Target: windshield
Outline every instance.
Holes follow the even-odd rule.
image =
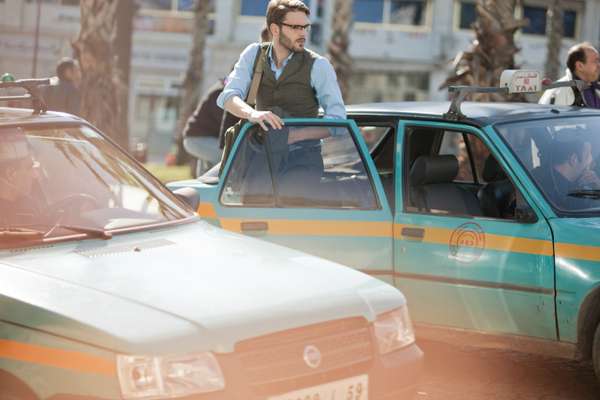
[[[552,206],[560,213],[596,213],[600,211],[600,117],[579,117],[577,118],[561,118],[501,124],[496,127]]]
[[[105,232],[121,228],[138,227],[182,219],[192,215],[189,211],[181,207],[173,195],[93,129],[85,126],[42,128],[29,127],[19,128],[0,128],[0,246],[16,240],[46,239],[61,236],[85,233],[97,237],[110,238]]]

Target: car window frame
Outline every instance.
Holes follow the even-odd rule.
[[[598,211],[593,212],[575,211],[566,211],[557,207],[550,201],[546,197],[544,192],[528,170],[522,163],[519,157],[513,154],[513,151],[507,140],[497,129],[500,126],[516,123],[516,124],[531,121],[557,120],[598,117],[596,114],[585,114],[583,115],[558,115],[547,117],[532,118],[527,120],[521,119],[510,121],[502,121],[494,123],[490,127],[503,143],[514,158],[517,164],[521,167],[525,174],[531,185],[538,203],[543,205],[543,214],[550,218],[558,217],[561,218],[596,218],[600,215]]]
[[[342,127],[347,129],[354,144],[361,161],[363,164],[372,189],[376,204],[374,208],[351,208],[329,207],[291,207],[278,205],[276,201],[269,205],[245,205],[227,204],[222,201],[223,192],[228,179],[231,172],[233,163],[237,156],[242,143],[251,128],[257,124],[246,122],[242,127],[239,134],[234,143],[218,183],[217,194],[218,203],[220,207],[235,209],[246,209],[250,208],[263,209],[274,208],[284,210],[314,210],[316,209],[354,211],[375,211],[385,209],[386,203],[389,210],[392,210],[386,198],[381,181],[377,175],[377,171],[367,146],[359,133],[359,128],[355,121],[351,119],[317,118],[287,118],[283,119],[285,126],[307,126]]]
[[[536,205],[537,203],[531,197],[526,189],[526,184],[520,181],[517,171],[506,167],[511,164],[505,158],[502,151],[496,144],[490,135],[496,135],[512,157],[512,152],[498,132],[491,126],[475,126],[460,122],[438,121],[418,119],[400,118],[397,131],[402,134],[402,145],[397,151],[401,153],[396,155],[397,159],[401,159],[402,169],[400,176],[402,180],[400,186],[402,191],[401,196],[396,196],[401,198],[402,204],[398,208],[399,212],[411,215],[418,215],[455,218],[482,219],[509,223],[534,224],[543,218],[543,214]],[[450,214],[437,214],[426,212],[408,210],[408,178],[409,170],[408,161],[405,155],[408,148],[408,136],[405,129],[416,126],[425,128],[442,129],[446,131],[455,131],[464,134],[471,134],[478,138],[486,147],[499,164],[522,199],[535,216],[533,220],[523,220],[518,218],[510,219],[492,217],[486,216]]]

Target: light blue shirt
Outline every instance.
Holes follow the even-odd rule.
[[[317,100],[319,104],[323,109],[325,118],[345,119],[346,115],[345,107],[339,87],[337,83],[337,78],[334,69],[328,60],[322,56],[318,56],[314,62],[311,71],[311,85],[315,91]],[[233,70],[228,77],[226,85],[223,91],[219,96],[217,100],[217,105],[222,108],[227,101],[235,95],[245,100],[251,83],[254,63],[260,44],[255,43],[250,45],[242,52],[240,57]],[[272,47],[269,47],[268,58],[271,68],[275,75],[275,79],[279,79],[289,61],[294,55],[292,52],[283,62],[281,68],[277,68],[276,64],[272,56]]]

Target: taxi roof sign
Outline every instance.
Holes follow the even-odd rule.
[[[535,93],[543,90],[541,73],[539,71],[531,70],[504,70],[501,75],[500,80],[500,88],[507,88],[509,94],[520,93]]]

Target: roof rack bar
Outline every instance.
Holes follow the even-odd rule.
[[[467,95],[473,93],[494,93],[509,94],[509,87],[488,87],[466,86],[462,85],[460,86],[452,86],[448,87],[448,91],[455,94],[452,99],[448,112],[444,114],[444,118],[452,120],[459,120],[467,118],[461,111],[460,107]],[[583,91],[590,85],[585,82],[580,80],[573,80],[569,81],[558,81],[548,84],[541,83],[542,89],[543,91],[556,88],[565,87],[570,87],[574,89],[575,101],[573,105],[583,107],[587,106],[583,94],[582,96]]]
[[[15,81],[0,82],[0,89],[14,88],[18,88],[26,90],[28,94],[20,96],[4,96],[0,97],[0,101],[21,100],[25,100],[30,99],[32,103],[33,114],[45,113],[47,111],[47,107],[39,88],[42,85],[50,85],[50,79],[46,78],[44,79],[23,79]]]
[[[447,90],[451,93],[456,93],[451,102],[448,112],[444,114],[444,118],[452,120],[459,120],[467,117],[461,112],[460,106],[468,94],[473,93],[499,93],[508,94],[508,88],[504,87],[486,87],[466,86],[460,85],[462,86],[450,86]]]
[[[31,95],[27,95],[13,96],[0,96],[0,101],[7,101],[16,100],[27,99],[31,99]]]

